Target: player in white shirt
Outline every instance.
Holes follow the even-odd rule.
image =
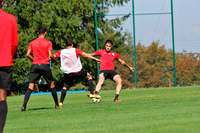
[[[83,57],[89,58],[94,60],[98,62],[100,62],[102,61],[86,53],[79,49],[73,47],[73,41],[70,39],[69,38],[66,42],[66,48],[62,50],[61,50],[55,54],[54,53],[54,58],[60,58],[61,64],[61,71],[64,72],[64,86],[61,91],[60,105],[64,105],[63,104],[66,94],[66,92],[74,83],[76,81],[79,79],[82,79],[87,78],[88,80],[89,89],[90,93],[89,95],[94,93],[94,87],[91,75],[83,70],[79,55]]]

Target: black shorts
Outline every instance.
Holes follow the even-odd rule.
[[[29,82],[32,83],[37,83],[39,80],[41,76],[43,76],[47,83],[50,84],[53,80],[53,78],[52,73],[50,69],[50,65],[48,64],[32,64],[31,70],[30,73],[30,78]]]
[[[64,77],[64,83],[68,86],[66,87],[71,87],[72,86],[76,83],[81,81],[87,78],[87,72],[86,72],[83,70],[82,70],[78,73],[74,73],[66,74],[65,72]]]
[[[99,74],[102,74],[103,73],[105,79],[109,78],[109,79],[113,80],[114,76],[118,75],[117,74],[115,71],[111,70],[102,70],[102,72],[101,70]]]
[[[11,67],[0,67],[0,88],[2,89],[9,90],[11,88],[12,82],[12,74],[13,68]]]

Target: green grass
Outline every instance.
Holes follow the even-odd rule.
[[[6,123],[5,133],[93,133],[91,132],[100,133],[200,133],[200,87],[183,87],[179,88],[167,88],[151,89],[129,90],[123,90],[120,95],[121,103],[113,103],[114,91],[102,91],[101,94],[103,101],[95,104],[91,102],[91,100],[87,98],[86,93],[72,94],[68,94],[62,110],[55,109],[51,95],[31,96],[26,112],[21,112],[20,108],[23,102],[23,96],[18,96],[8,97],[9,110]]]

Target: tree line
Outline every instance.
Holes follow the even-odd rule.
[[[145,46],[140,43],[138,43],[136,47],[137,57],[137,66],[138,86],[140,88],[161,87],[170,87],[174,86],[174,74],[173,59],[172,50],[167,50],[164,45],[160,45],[158,40],[157,42],[152,42],[152,44],[148,46]],[[177,53],[175,54],[176,66],[176,78],[177,86],[184,86],[199,85],[200,83],[200,53],[187,53],[187,51],[182,51],[181,53]],[[118,66],[120,72],[127,88],[131,86],[131,88],[134,88],[135,84],[134,82],[129,82],[135,80],[134,78],[134,74],[130,75],[132,76],[127,76],[128,70],[127,70],[122,66]],[[134,58],[127,55],[128,54],[121,53],[121,57],[122,57],[129,60],[133,63],[134,62]],[[133,48],[131,52],[133,56]]]

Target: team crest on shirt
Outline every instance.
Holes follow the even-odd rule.
[[[108,53],[108,55],[110,55],[114,56],[116,54],[112,53]]]

